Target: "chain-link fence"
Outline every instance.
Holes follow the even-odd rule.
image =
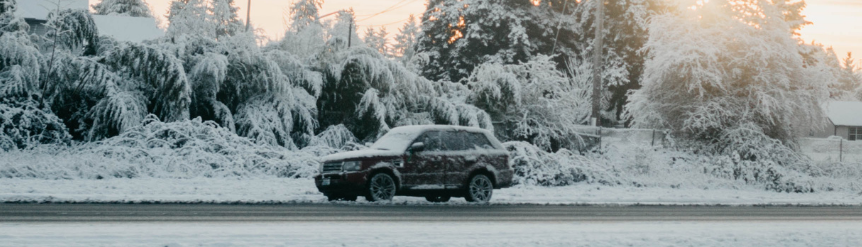
[[[817,161],[842,162],[862,163],[862,141],[850,141],[835,137],[829,138],[801,138],[799,143],[802,152],[809,156],[812,160]]]

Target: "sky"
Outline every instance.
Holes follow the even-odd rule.
[[[814,24],[805,27],[800,31],[802,39],[809,43],[813,41],[823,44],[828,47],[833,47],[840,58],[845,57],[847,52],[852,52],[858,57],[862,57],[862,0],[807,0],[808,7],[802,12]],[[370,26],[378,27],[385,26],[390,34],[397,33],[398,29],[412,13],[418,17],[424,12],[427,0],[324,0],[321,15],[344,9],[353,8],[357,16],[359,32],[361,36],[364,29]],[[267,35],[274,39],[280,38],[286,28],[284,17],[293,0],[252,0],[251,13],[252,23],[257,27],[265,30]],[[145,0],[159,17],[163,17],[166,13],[171,0]],[[240,9],[241,19],[245,20],[247,4],[249,0],[234,0]],[[388,9],[390,10],[375,16],[370,16]],[[91,5],[101,0],[90,0]]]

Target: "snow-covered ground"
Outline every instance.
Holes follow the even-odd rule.
[[[476,246],[857,246],[862,240],[862,221],[838,221],[726,222],[670,222],[458,222],[360,222],[221,223],[0,223],[0,246],[229,246]]]
[[[317,191],[311,179],[222,179],[206,178],[184,179],[139,179],[68,180],[0,179],[0,202],[111,202],[132,203],[145,202],[182,203],[186,202],[239,203],[327,203],[325,197]],[[862,194],[853,192],[780,193],[752,187],[717,189],[641,187],[621,186],[605,186],[586,184],[558,187],[520,186],[495,191],[492,203],[531,204],[655,204],[678,205],[700,204],[705,205],[756,205],[760,204],[801,205],[862,205]],[[424,198],[408,197],[396,197],[392,203],[427,203]],[[462,199],[453,199],[452,203],[467,203]],[[365,203],[362,198],[358,203]]]

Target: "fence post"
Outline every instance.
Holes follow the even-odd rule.
[[[654,147],[655,137],[656,130],[654,128],[652,132],[651,146]]]
[[[840,139],[839,146],[839,162],[843,162],[843,139],[844,138]]]

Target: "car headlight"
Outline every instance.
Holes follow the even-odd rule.
[[[344,161],[342,167],[343,171],[357,171],[361,169],[361,162],[359,161]]]

